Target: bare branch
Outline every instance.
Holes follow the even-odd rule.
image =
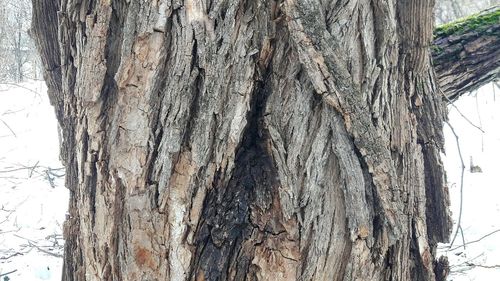
[[[452,247],[455,240],[459,231],[461,228],[461,220],[463,208],[463,186],[464,178],[465,166],[463,158],[461,151],[459,140],[459,138],[454,129],[449,122],[445,122],[450,128],[455,137],[458,151],[461,162],[461,170],[460,191],[460,201],[459,214],[457,224],[457,228],[454,235],[449,247],[450,248]],[[464,248],[465,250],[465,244],[464,246],[463,244]],[[463,233],[462,231],[462,235],[463,237]]]

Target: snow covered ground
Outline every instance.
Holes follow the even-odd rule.
[[[462,97],[454,103],[456,107],[449,107],[449,122],[454,129],[459,138],[460,147],[465,166],[463,190],[463,208],[461,222],[465,243],[471,243],[463,247],[458,247],[464,244],[460,231],[450,251],[448,245],[441,245],[441,254],[447,255],[450,261],[452,273],[448,280],[458,281],[475,280],[481,281],[500,280],[500,149],[500,89],[496,88],[496,94],[492,85],[485,85],[478,93]],[[460,207],[460,196],[461,164],[455,136],[449,126],[445,126],[446,152],[444,163],[447,170],[447,179],[450,190],[451,208],[456,230]],[[479,166],[483,173],[470,173],[471,158],[474,166]],[[484,132],[474,127],[470,122],[481,128]],[[465,119],[462,114],[469,120]]]
[[[57,125],[52,108],[49,104],[44,83],[38,80],[18,86],[0,84],[0,275],[16,270],[8,276],[11,281],[52,280],[61,280],[62,257],[62,227],[67,207],[68,193],[63,184],[64,171],[58,157],[58,142]],[[453,247],[449,250],[447,245],[440,245],[440,253],[449,256],[452,273],[449,279],[454,281],[477,280],[500,280],[500,268],[485,268],[500,264],[500,246],[498,242],[500,238],[500,171],[498,163],[500,156],[500,89],[497,89],[496,101],[491,85],[487,85],[475,96],[465,96],[455,103],[460,112],[476,125],[481,127],[484,133],[474,127],[458,113],[457,109],[450,107],[449,120],[459,137],[460,145],[466,168],[464,177],[462,226],[466,243],[469,243],[493,232],[495,232],[478,242],[466,245],[466,249],[458,246],[463,244],[462,235],[458,235]],[[461,164],[454,135],[446,125],[446,154],[444,158],[452,202],[451,210],[456,224],[459,215]],[[481,168],[482,173],[470,173],[470,156],[475,164]]]
[[[51,280],[61,280],[62,258],[58,257],[62,255],[62,228],[68,203],[68,193],[64,185],[62,165],[58,159],[58,142],[57,125],[53,110],[48,101],[44,81],[34,81],[17,85],[0,85],[0,275],[16,270],[7,276],[12,281]]]

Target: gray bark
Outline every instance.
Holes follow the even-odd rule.
[[[72,194],[65,229],[66,247],[63,280],[442,280],[441,271],[435,274],[436,243],[448,240],[451,223],[448,211],[448,195],[439,154],[443,146],[442,124],[446,115],[430,60],[433,1],[353,1],[272,0],[244,1],[90,1],[62,0],[59,7],[50,1],[34,0],[34,33],[45,64],[50,96],[63,130],[62,156],[67,168],[66,184]],[[55,49],[51,40],[57,37],[59,44]]]
[[[465,93],[473,91],[490,82],[496,80],[500,77],[500,6],[496,6],[478,15],[457,21],[436,30],[432,50],[435,69],[438,76],[438,82],[447,99],[454,100]]]

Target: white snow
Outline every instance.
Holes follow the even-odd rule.
[[[53,109],[49,104],[44,81],[30,81],[19,86],[0,84],[0,275],[14,270],[18,271],[8,275],[11,281],[50,280],[61,280],[62,258],[47,254],[62,255],[62,228],[68,203],[68,193],[64,185],[64,171],[58,158],[59,152],[57,125]]]
[[[11,281],[52,280],[61,280],[62,258],[44,253],[49,252],[56,255],[62,255],[62,226],[67,208],[68,193],[64,186],[63,177],[57,177],[65,173],[58,158],[59,148],[57,126],[53,110],[48,101],[44,84],[40,81],[32,81],[19,86],[7,85],[0,85],[0,274],[14,270],[18,271],[8,275]],[[466,242],[474,241],[500,228],[500,171],[498,163],[500,156],[500,89],[497,89],[496,101],[492,89],[492,85],[486,85],[476,95],[462,96],[454,105],[473,123],[482,127],[484,133],[470,125],[458,112],[456,108],[450,107],[449,119],[460,139],[460,144],[466,167],[464,182],[462,225]],[[450,260],[452,273],[449,279],[454,281],[475,280],[500,280],[500,268],[486,268],[467,266],[471,263],[483,266],[500,265],[500,251],[499,246],[500,230],[476,243],[467,245],[465,250],[459,246],[463,244],[461,234],[458,235],[453,247],[456,250],[448,251],[447,245],[440,245],[439,253],[447,255]],[[460,191],[460,163],[455,138],[450,129],[445,125],[446,147],[446,154],[443,159],[446,166],[452,204],[451,208],[455,224],[458,217]],[[483,173],[470,173],[469,168],[471,155],[475,164],[481,167]],[[47,172],[53,179],[53,183],[47,179]]]
[[[454,103],[457,108],[449,107],[449,122],[459,137],[460,148],[464,159],[465,168],[463,191],[463,210],[461,223],[466,243],[476,240],[494,231],[499,230],[476,243],[467,244],[465,249],[459,246],[463,244],[461,233],[458,234],[451,252],[446,245],[440,245],[440,253],[448,256],[452,273],[448,279],[453,281],[478,280],[500,280],[500,210],[500,166],[498,162],[500,158],[500,89],[496,88],[496,94],[491,84],[482,88],[476,93],[462,97]],[[446,155],[443,160],[447,171],[447,179],[450,190],[451,204],[455,231],[459,213],[461,165],[455,138],[450,128],[445,125]],[[482,173],[470,173],[470,162],[471,156],[475,165],[481,167]],[[470,124],[459,112],[459,111],[475,125],[481,127],[484,133]],[[480,266],[492,267],[497,268],[485,268]],[[473,263],[479,266],[471,266]]]

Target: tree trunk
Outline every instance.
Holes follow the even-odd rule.
[[[435,267],[436,243],[448,240],[451,224],[448,209],[448,195],[439,153],[443,146],[442,125],[445,113],[430,60],[429,47],[432,37],[432,0],[374,1],[251,0],[117,1],[62,0],[59,6],[52,1],[34,0],[34,35],[44,63],[49,93],[63,131],[62,156],[67,168],[66,183],[71,195],[69,213],[65,226],[66,247],[63,280],[436,280]],[[56,36],[60,46],[53,49]]]
[[[435,36],[432,49],[433,60],[438,78],[439,84],[447,99],[454,100],[463,94],[475,90],[484,85],[500,77],[500,6],[496,6],[479,14],[468,17],[449,24],[438,27],[435,31]]]

